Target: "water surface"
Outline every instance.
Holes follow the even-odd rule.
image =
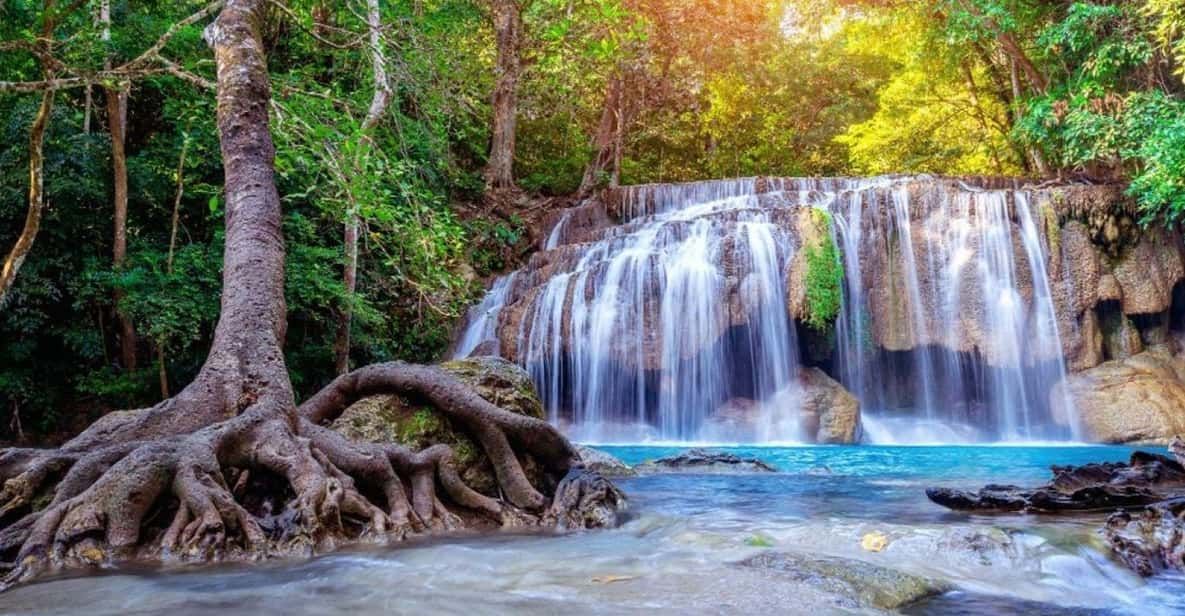
[[[858,559],[949,584],[953,591],[907,608],[910,614],[1158,614],[1185,613],[1185,581],[1168,576],[1145,582],[1111,562],[1096,535],[1101,515],[1069,519],[1035,515],[986,516],[951,513],[926,501],[923,490],[928,485],[977,486],[987,482],[1033,484],[1046,480],[1049,465],[1126,459],[1132,450],[1119,447],[863,447],[727,448],[734,453],[759,456],[783,471],[778,474],[732,476],[660,475],[621,481],[633,504],[630,519],[621,529],[559,536],[506,534],[438,539],[413,545],[356,549],[307,561],[160,571],[119,571],[34,584],[0,596],[0,614],[206,614],[223,616],[267,614],[582,614],[879,613],[775,572],[737,566],[737,562],[764,549]],[[602,448],[631,463],[682,451],[685,447],[609,446]],[[882,553],[864,551],[860,540],[869,532],[884,533],[890,543]]]

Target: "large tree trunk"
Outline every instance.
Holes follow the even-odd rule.
[[[619,75],[611,78],[608,85],[605,100],[597,130],[593,138],[593,156],[586,168],[579,191],[580,196],[587,196],[594,190],[606,184],[610,187],[618,186],[620,179],[620,166],[626,119],[625,90],[624,78]]]
[[[9,568],[0,589],[46,571],[128,559],[174,557],[196,560],[257,557],[332,548],[338,541],[373,535],[399,539],[409,533],[448,527],[457,521],[449,505],[492,520],[561,524],[590,519],[578,514],[598,494],[614,504],[619,494],[594,474],[581,471],[573,446],[547,422],[499,409],[441,369],[397,363],[370,366],[342,376],[297,408],[283,353],[286,324],[280,202],[274,181],[274,150],[268,126],[269,82],[259,33],[268,0],[230,0],[205,35],[215,52],[218,79],[218,120],[225,177],[226,223],[221,312],[208,358],[193,383],[154,408],[108,414],[58,450],[0,449],[0,568]],[[362,396],[400,393],[425,401],[480,445],[494,470],[504,501],[472,491],[458,476],[449,447],[438,445],[417,453],[391,443],[356,443],[324,427]],[[519,459],[531,459],[556,482],[551,499],[530,483]],[[49,493],[53,499],[44,507],[38,504]]]
[[[498,189],[514,187],[513,166],[516,143],[517,113],[517,91],[521,68],[520,52],[522,33],[521,9],[518,0],[492,0],[492,15],[495,34],[497,55],[496,64],[496,82],[492,100],[493,111],[492,142],[485,174],[487,188]]]

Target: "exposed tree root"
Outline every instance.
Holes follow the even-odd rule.
[[[261,0],[226,0],[217,20],[206,31],[206,40],[214,49],[218,78],[218,120],[224,169],[226,224],[220,316],[210,352],[197,378],[174,397],[148,409],[110,413],[58,450],[0,449],[0,590],[45,572],[128,560],[241,560],[328,550],[344,541],[390,540],[482,521],[490,525],[550,523],[567,527],[600,523],[606,517],[574,511],[576,507],[616,508],[620,494],[590,473],[581,473],[575,449],[548,423],[497,408],[441,369],[395,363],[368,367],[342,376],[297,408],[283,354],[287,313],[284,301],[284,253],[279,196],[274,183],[274,148],[268,128],[269,83],[260,32],[267,4]],[[502,498],[490,498],[465,485],[453,464],[453,451],[440,444],[415,453],[397,445],[354,442],[324,426],[359,398],[376,394],[406,394],[425,400],[478,443],[493,467]],[[519,456],[543,467],[548,485],[531,485]],[[602,507],[597,494],[613,500]]]
[[[328,550],[340,542],[372,537],[395,541],[418,533],[454,529],[464,522],[450,507],[497,525],[545,524],[567,528],[606,524],[604,514],[587,512],[608,499],[615,506],[620,493],[601,477],[575,469],[579,457],[564,437],[546,422],[501,410],[440,368],[393,363],[363,368],[339,378],[299,408],[256,403],[231,418],[190,433],[106,445],[88,451],[78,445],[95,442],[89,431],[58,450],[13,449],[0,452],[0,524],[0,560],[9,561],[3,587],[51,570],[133,559],[215,560],[253,558]],[[454,465],[450,448],[440,444],[416,453],[400,445],[355,442],[324,426],[361,397],[389,393],[414,395],[429,402],[478,441],[491,462],[505,500],[485,496],[463,483]],[[281,478],[288,500],[267,506],[246,506],[252,473]],[[543,465],[559,484],[554,501],[528,482],[518,456],[527,454]],[[185,412],[172,403],[147,412]]]

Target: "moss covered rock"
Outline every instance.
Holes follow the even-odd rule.
[[[497,496],[498,489],[492,467],[479,444],[446,417],[424,401],[405,396],[381,395],[363,399],[351,406],[332,424],[331,428],[352,439],[370,442],[397,443],[417,451],[436,444],[446,444],[452,448],[458,472],[467,484],[476,490],[490,496]],[[541,419],[545,418],[543,406],[528,374],[520,367],[504,359],[493,357],[480,357],[443,363],[442,367],[465,383],[486,400],[508,411]],[[525,458],[519,460],[533,484],[538,486],[547,485],[545,474],[533,459]]]

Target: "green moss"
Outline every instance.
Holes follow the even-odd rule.
[[[1050,204],[1043,204],[1037,207],[1044,222],[1044,228],[1051,256],[1060,254],[1061,244],[1061,231],[1060,220],[1055,208]]]
[[[821,209],[813,209],[812,214],[812,221],[817,231],[815,238],[805,246],[806,270],[805,276],[807,313],[805,321],[808,326],[818,331],[823,332],[829,331],[840,311],[842,300],[842,285],[844,273],[838,250],[832,236],[832,220],[829,213]]]
[[[443,426],[439,417],[429,408],[422,408],[415,411],[407,421],[399,424],[399,441],[406,443],[416,441],[429,434],[442,430]]]

